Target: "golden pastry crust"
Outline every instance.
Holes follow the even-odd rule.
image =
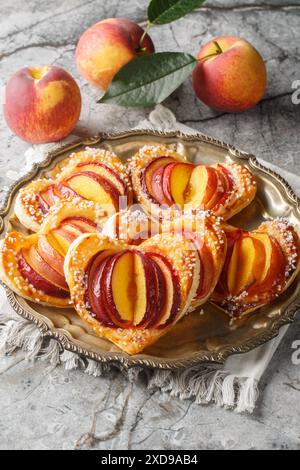
[[[91,227],[91,230],[101,230],[104,221],[106,217],[100,206],[90,201],[71,199],[62,201],[51,208],[47,216],[44,220],[38,233],[26,236],[18,232],[9,232],[1,242],[0,257],[0,277],[3,282],[15,292],[19,295],[29,300],[50,306],[65,307],[70,307],[71,303],[69,293],[67,288],[67,294],[64,298],[46,294],[42,290],[38,290],[25,279],[20,272],[19,265],[19,257],[22,251],[27,251],[32,247],[36,248],[41,237],[50,234],[62,224],[71,218],[77,217],[87,219],[95,223],[95,229]],[[58,252],[57,256],[61,256]]]
[[[177,235],[166,234],[156,236],[137,247],[133,247],[121,242],[99,234],[86,234],[78,238],[71,246],[65,260],[65,275],[70,288],[72,300],[77,312],[82,319],[89,324],[98,335],[108,339],[130,355],[138,353],[152,344],[168,332],[171,327],[184,315],[196,290],[200,271],[200,265],[197,254],[190,243]],[[161,329],[132,327],[128,328],[113,328],[105,326],[92,316],[85,303],[85,273],[90,259],[96,254],[105,250],[109,253],[117,253],[125,249],[161,254],[170,262],[175,270],[180,282],[181,302],[179,311],[173,323]],[[175,250],[169,250],[170,246]]]
[[[239,319],[276,299],[280,295],[290,286],[300,271],[300,242],[298,234],[294,226],[286,219],[281,218],[262,223],[258,228],[252,232],[247,232],[240,230],[242,236],[250,237],[262,241],[261,235],[267,235],[274,247],[274,251],[271,256],[268,277],[263,279],[260,283],[253,284],[236,295],[231,295],[222,288],[222,272],[220,283],[212,297],[212,301],[221,307],[233,319]],[[225,232],[229,234],[238,230],[230,226],[225,226]],[[263,273],[263,265],[259,271]]]
[[[66,178],[79,172],[83,165],[91,164],[104,165],[108,171],[113,171],[115,176],[111,176],[113,179],[114,185],[123,199],[121,204],[127,207],[132,203],[132,191],[130,177],[129,179],[127,168],[115,154],[103,149],[86,148],[85,150],[77,153],[71,154],[69,158],[59,162],[53,170],[49,173],[48,177],[34,181],[20,190],[15,202],[15,213],[22,224],[27,228],[33,231],[37,232],[47,214],[47,210],[42,210],[40,203],[39,194],[51,187],[57,187],[58,184],[65,182]],[[77,198],[70,194],[64,195],[54,190],[55,194],[55,204],[60,200],[72,197]]]

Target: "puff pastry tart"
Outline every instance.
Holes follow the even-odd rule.
[[[130,245],[96,233],[82,235],[71,245],[65,260],[65,275],[70,288],[72,301],[78,313],[94,330],[97,334],[110,340],[129,354],[137,354],[168,332],[171,327],[186,313],[192,299],[195,295],[199,284],[200,266],[198,254],[191,242],[176,234],[158,234],[137,246]]]
[[[227,252],[225,264],[218,285],[211,299],[223,308],[234,319],[239,318],[272,301],[288,288],[299,272],[300,268],[299,258],[300,250],[300,244],[298,235],[294,227],[285,219],[277,219],[265,222],[256,230],[249,232],[230,226],[224,226],[227,239]]]
[[[223,223],[222,219],[216,216],[209,211],[194,210],[185,212],[180,216],[168,219],[167,216],[161,224],[149,219],[147,215],[138,211],[132,212],[130,210],[116,214],[111,217],[104,223],[102,233],[115,239],[124,241],[128,244],[137,245],[159,233],[176,233],[182,235],[193,243],[194,247],[198,252],[201,268],[198,288],[194,299],[192,303],[192,309],[206,302],[213,292],[220,276],[225,261],[227,241],[225,233],[222,227]]]
[[[132,191],[126,168],[114,153],[101,149],[86,148],[85,150],[71,155],[68,159],[64,160],[50,173],[49,178],[45,178],[34,181],[19,191],[15,206],[15,213],[22,224],[33,231],[38,231],[45,217],[52,206],[61,200],[72,197],[92,201],[101,205],[107,214],[110,215],[131,204],[132,200]]]
[[[90,201],[79,200],[65,200],[51,208],[38,233],[26,236],[16,231],[8,233],[1,242],[0,255],[0,278],[4,283],[19,295],[33,301],[60,307],[67,307],[71,304],[69,289],[64,276],[64,258],[70,245],[76,238],[84,233],[93,232],[101,229],[105,214],[100,206]]]
[[[210,297],[216,286],[220,276],[225,260],[227,244],[225,233],[222,226],[223,222],[221,218],[215,216],[208,211],[194,210],[185,212],[182,216],[170,220],[169,222],[165,221],[162,225],[162,232],[182,233],[184,237],[191,241],[198,253],[201,266],[198,288],[190,309],[192,310],[206,302]]]
[[[216,215],[228,219],[242,210],[254,199],[256,192],[256,184],[252,175],[245,166],[235,163],[227,162],[210,166],[196,165],[186,161],[184,157],[164,146],[145,146],[134,156],[128,161],[135,195],[139,202],[151,217],[163,219],[165,212],[171,207],[181,209],[195,209],[210,210]]]

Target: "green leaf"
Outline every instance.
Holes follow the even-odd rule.
[[[205,0],[151,0],[148,9],[148,19],[150,23],[158,25],[166,24],[174,21],[184,16],[189,13],[203,4]]]
[[[123,106],[134,107],[150,107],[163,101],[186,80],[193,70],[197,62],[195,58],[189,54],[173,52],[163,52],[145,56],[141,56],[125,65],[115,76],[106,94],[97,102],[102,103],[111,103]]]

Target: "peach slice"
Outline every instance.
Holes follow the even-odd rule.
[[[106,309],[105,304],[103,301],[103,287],[105,283],[104,278],[104,274],[108,265],[112,259],[113,255],[104,250],[93,257],[87,268],[85,278],[85,303],[89,311],[94,312],[98,321],[108,326],[114,326],[109,314]]]
[[[225,196],[226,192],[227,183],[226,182],[226,177],[219,171],[215,170],[217,178],[217,184],[216,189],[211,199],[206,204],[206,209],[213,209],[215,210],[217,206],[218,206]]]
[[[97,229],[97,224],[91,220],[87,218],[79,216],[74,216],[68,218],[64,220],[64,223],[67,223],[72,225],[78,227],[80,231],[85,232],[95,232]]]
[[[259,286],[253,286],[254,293],[256,293],[268,290],[271,291],[284,279],[285,267],[286,263],[284,255],[280,246],[278,242],[272,237],[267,234],[254,233],[252,236],[263,244],[265,249],[265,261],[263,269],[261,269],[260,282]]]
[[[183,208],[185,203],[185,192],[188,186],[192,172],[194,168],[193,164],[185,163],[178,163],[171,169],[170,180],[170,190],[171,196],[174,202],[181,208]]]
[[[180,308],[181,297],[180,292],[179,282],[177,277],[174,271],[172,266],[166,258],[161,255],[157,253],[150,253],[146,253],[155,261],[162,272],[165,280],[165,301],[159,319],[155,325],[154,324],[155,328],[163,328],[167,326],[172,323],[175,319],[178,312]]]
[[[103,177],[92,172],[81,172],[71,176],[64,181],[74,191],[81,196],[88,200],[90,200],[100,204],[106,210],[108,214],[114,213],[118,209],[120,193],[112,183]]]
[[[95,161],[89,162],[82,162],[78,164],[76,168],[77,168],[82,172],[93,172],[105,178],[111,182],[118,190],[121,194],[125,194],[127,190],[126,186],[123,181],[118,174],[114,170],[103,163]]]
[[[134,309],[133,322],[135,326],[143,326],[150,321],[159,306],[157,304],[157,289],[158,289],[156,273],[153,261],[141,252],[135,252],[134,257],[134,278],[136,295],[134,305]]]
[[[214,262],[211,252],[207,247],[205,243],[201,243],[201,247],[198,248],[200,262],[201,264],[200,276],[200,280],[196,298],[198,299],[206,297],[210,290],[214,282],[215,275],[215,271]],[[197,248],[197,243],[196,246]]]
[[[64,256],[65,256],[69,248],[71,243],[75,240],[76,237],[65,229],[63,228],[58,228],[53,230],[52,230],[51,234],[54,239],[56,244],[60,246],[60,250],[62,251],[63,255]]]
[[[174,162],[174,160],[172,157],[162,156],[149,163],[144,170],[142,176],[142,186],[143,190],[151,195],[155,202],[159,202],[159,196],[161,193],[162,179],[158,178],[153,178],[154,174],[162,165],[164,169],[167,164]],[[159,203],[162,204],[162,202]]]
[[[63,289],[68,290],[68,286],[64,277],[64,276],[51,267],[43,258],[35,246],[31,246],[26,253],[26,258],[29,263],[34,270],[43,277],[58,287]]]
[[[63,222],[60,224],[60,228],[64,231],[65,231],[67,235],[66,235],[68,240],[73,241],[83,233],[84,233],[84,230],[69,222]]]
[[[49,211],[51,206],[53,205],[60,200],[60,196],[56,193],[55,186],[53,183],[52,185],[48,186],[45,190],[38,193],[37,196],[38,204],[43,214],[47,214]]]
[[[173,205],[175,201],[173,199],[171,192],[171,175],[173,171],[177,164],[178,163],[169,163],[166,167],[165,165],[164,171],[162,177],[162,187],[165,198],[167,202],[167,205],[171,206]]]
[[[160,321],[162,316],[164,313],[164,307],[166,302],[167,294],[166,283],[166,279],[161,269],[157,263],[152,258],[148,257],[149,260],[152,264],[155,272],[156,282],[156,294],[155,307],[147,324],[147,328],[153,327]]]
[[[163,177],[165,169],[167,165],[162,165],[153,173],[151,183],[152,190],[152,194],[157,202],[163,205],[169,205],[168,199],[166,197],[165,193],[163,189]]]
[[[36,271],[33,268],[27,259],[27,254],[21,251],[18,258],[18,268],[23,278],[31,285],[36,289],[45,293],[46,295],[53,296],[60,298],[66,298],[70,296],[68,290],[62,289],[55,285],[51,282],[46,279]]]
[[[193,169],[190,179],[188,187],[186,193],[186,197],[185,202],[186,208],[200,208],[207,209],[206,205],[207,205],[214,195],[217,190],[218,184],[218,179],[216,170],[210,167],[199,165]]]
[[[50,266],[51,266],[62,275],[64,274],[63,268],[64,262],[64,257],[61,253],[57,248],[57,244],[54,240],[50,234],[48,235],[41,235],[38,240],[38,249],[41,255]]]
[[[112,321],[116,324],[124,324],[132,323],[133,319],[134,305],[134,301],[136,294],[136,289],[134,281],[134,254],[130,251],[123,251],[120,253],[115,255],[111,261],[107,270],[105,282],[107,303],[110,308],[110,313]]]
[[[246,236],[241,239],[235,244],[228,270],[228,284],[229,292],[233,295],[237,295],[246,290],[252,285],[258,281],[265,263],[265,252],[264,245],[258,240],[254,239],[250,236]]]
[[[61,196],[63,198],[73,198],[71,197],[83,199],[83,197],[70,187],[65,184],[61,182],[57,184],[57,191]]]

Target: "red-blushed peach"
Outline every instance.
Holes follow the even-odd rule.
[[[193,87],[199,99],[209,106],[220,111],[231,112],[242,112],[255,106],[262,98],[265,92],[267,80],[266,66],[259,52],[248,42],[242,38],[231,36],[221,36],[206,44],[200,51],[197,56],[199,62],[193,73]]]
[[[150,37],[146,33],[141,43],[144,32],[142,28],[130,20],[118,18],[111,18],[99,22],[90,27],[81,37],[77,45],[76,52],[76,61],[78,69],[82,76],[95,86],[105,91],[108,87],[115,74],[125,65],[132,60],[141,55],[146,55],[154,53],[154,46]]]
[[[9,128],[18,136],[27,142],[35,144],[52,142],[60,140],[67,136],[72,131],[79,119],[81,108],[81,96],[79,88],[76,82],[68,72],[61,68],[54,66],[42,66],[40,67],[27,67],[20,70],[10,78],[6,86],[3,109],[5,119]]]

